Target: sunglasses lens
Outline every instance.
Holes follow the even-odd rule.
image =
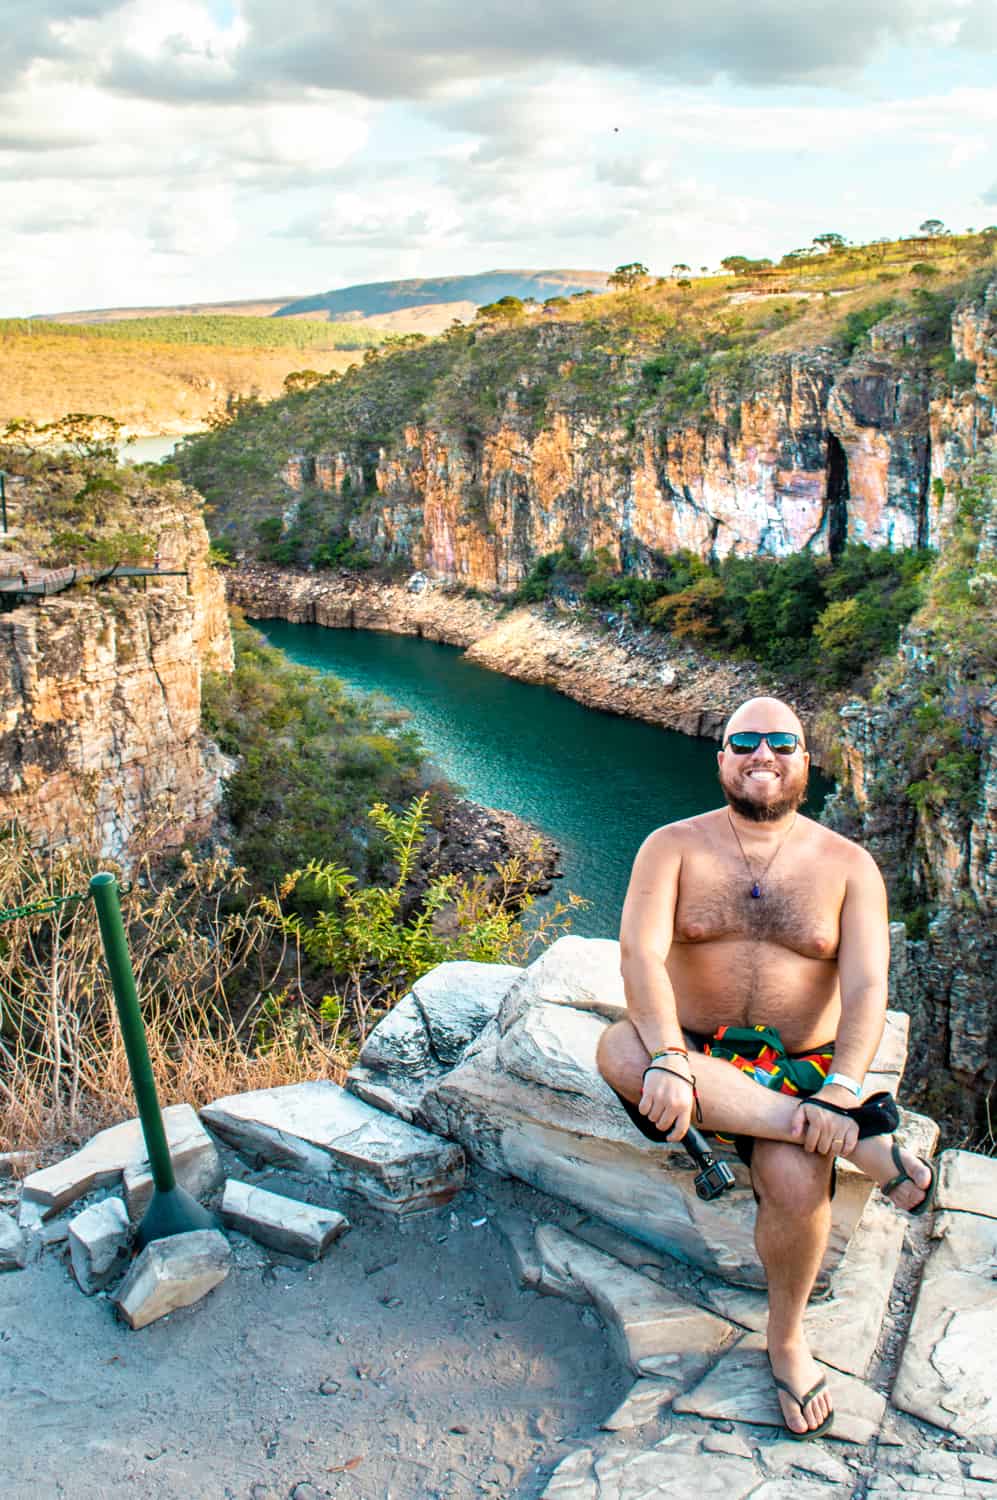
[[[751,731],[735,733],[729,736],[728,745],[735,754],[741,755],[755,752],[763,738],[774,753],[785,755],[793,753],[798,745],[798,736],[792,732],[777,732],[765,733]]]

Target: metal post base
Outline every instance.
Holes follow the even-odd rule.
[[[176,1186],[168,1191],[154,1190],[151,1201],[139,1225],[135,1239],[136,1250],[141,1250],[150,1242],[193,1231],[218,1228],[218,1220],[183,1188]]]

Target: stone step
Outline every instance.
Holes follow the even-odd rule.
[[[99,1132],[76,1152],[53,1165],[27,1175],[22,1186],[22,1208],[35,1204],[41,1217],[46,1219],[98,1187],[124,1182],[129,1212],[134,1219],[142,1214],[152,1192],[152,1180],[143,1133],[138,1119],[133,1119]],[[190,1104],[178,1104],[162,1110],[165,1132],[177,1182],[195,1197],[206,1196],[220,1185],[223,1176],[216,1148]]]
[[[225,1097],[202,1109],[201,1116],[207,1126],[241,1154],[254,1162],[276,1163],[360,1195],[376,1207],[404,1215],[445,1204],[462,1188],[466,1172],[462,1148],[376,1109],[329,1080],[317,1080]]]
[[[967,1152],[949,1151],[940,1157],[938,1203],[966,1205],[941,1209],[933,1225],[934,1243],[925,1267],[892,1398],[894,1406],[968,1439],[997,1439],[997,1384],[994,1379],[994,1351],[997,1343],[997,1209],[992,1187],[997,1183],[997,1161]],[[984,1212],[973,1212],[969,1206],[980,1204]]]

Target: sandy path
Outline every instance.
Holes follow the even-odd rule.
[[[75,1288],[62,1247],[51,1249],[25,1270],[0,1277],[0,1441],[6,1500],[95,1500],[122,1495],[152,1500],[278,1500],[336,1495],[394,1500],[537,1497],[553,1465],[589,1434],[629,1385],[592,1312],[517,1288],[493,1220],[501,1205],[524,1207],[538,1218],[560,1221],[564,1209],[530,1190],[478,1172],[471,1188],[445,1209],[400,1223],[344,1195],[322,1198],[347,1212],[353,1227],[317,1266],[282,1257],[234,1234],[235,1264],[227,1281],[204,1302],[134,1334],[116,1319],[106,1297],[86,1298]],[[292,1196],[320,1198],[313,1185],[270,1173],[255,1178]]]

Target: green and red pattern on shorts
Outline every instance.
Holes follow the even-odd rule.
[[[727,1061],[766,1088],[802,1099],[817,1092],[824,1086],[833,1059],[834,1043],[829,1042],[799,1053],[788,1053],[777,1029],[771,1026],[737,1027],[721,1025],[712,1037],[690,1032],[690,1039],[703,1054]],[[728,1144],[738,1144],[730,1138],[718,1134],[717,1139]]]

